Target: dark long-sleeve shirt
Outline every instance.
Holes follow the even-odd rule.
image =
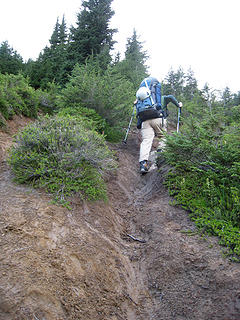
[[[162,108],[165,109],[170,102],[174,104],[175,106],[179,108],[179,104],[176,98],[172,95],[163,95],[162,98]]]

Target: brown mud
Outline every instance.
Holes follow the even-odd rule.
[[[12,143],[12,136],[30,121],[24,118],[15,117],[8,125],[8,132],[0,132],[0,320],[101,320],[216,320],[240,320],[240,265],[228,261],[222,254],[216,238],[202,237],[195,232],[195,227],[184,210],[170,205],[171,200],[162,183],[162,174],[154,169],[144,176],[139,176],[137,163],[139,142],[135,133],[130,133],[127,145],[117,145],[113,147],[118,155],[119,167],[116,175],[108,181],[109,202],[85,203],[76,197],[71,200],[72,211],[51,203],[51,197],[41,190],[35,190],[30,187],[14,183],[10,169],[6,161],[7,151]]]

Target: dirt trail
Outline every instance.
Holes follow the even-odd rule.
[[[9,133],[0,132],[0,320],[69,320],[73,319],[94,320],[148,320],[152,319],[177,320],[240,320],[240,265],[231,263],[222,257],[216,238],[205,239],[195,234],[188,236],[184,231],[196,229],[184,210],[169,205],[170,199],[162,185],[161,175],[155,169],[144,176],[139,176],[137,160],[138,154],[138,141],[135,133],[130,134],[127,147],[119,145],[115,147],[119,160],[119,171],[108,182],[109,202],[83,203],[77,197],[72,199],[72,211],[52,204],[51,199],[46,193],[13,183],[11,173],[6,162],[6,151],[12,142],[12,136],[18,128],[25,125],[28,121],[22,118],[16,118],[9,123],[10,128]]]

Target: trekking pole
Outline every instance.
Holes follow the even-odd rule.
[[[177,127],[177,134],[179,131],[180,117],[181,113],[181,107],[179,107],[178,110],[178,114]]]
[[[127,141],[127,140],[130,129],[132,123],[135,110],[135,105],[134,103],[133,110],[130,120],[126,133],[125,138],[124,137],[123,143],[125,143],[126,145]]]

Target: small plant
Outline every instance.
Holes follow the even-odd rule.
[[[63,108],[77,108],[81,107],[95,110],[106,122],[107,126],[105,126],[104,131],[107,140],[113,142],[121,140],[123,136],[122,128],[127,127],[131,113],[132,105],[135,95],[135,91],[131,82],[120,75],[115,69],[110,67],[103,71],[90,58],[85,65],[76,65],[68,82],[59,96],[58,105],[60,111]]]
[[[37,115],[39,104],[38,98],[35,90],[31,87],[29,85],[26,79],[21,75],[5,74],[7,75],[0,74],[0,111],[2,115],[6,120],[11,119],[14,114],[22,114],[29,117],[36,117]]]
[[[3,117],[1,113],[0,114],[0,128],[2,129],[6,129],[6,121],[4,117]]]
[[[167,138],[167,145],[164,154],[166,161],[171,167],[165,182],[169,190],[170,194],[174,197],[176,204],[181,206],[188,211],[190,216],[202,231],[218,236],[221,244],[228,248],[228,252],[240,257],[240,165],[239,161],[240,155],[240,130],[239,125],[235,123],[235,119],[225,119],[221,110],[213,117],[208,117],[200,122],[193,118],[186,120],[184,125],[181,130],[181,134],[174,134]]]
[[[61,116],[70,116],[76,119],[77,120],[85,123],[85,126],[92,130],[94,130],[101,134],[103,134],[106,128],[107,124],[106,125],[106,120],[101,117],[94,109],[90,109],[85,107],[77,106],[73,107],[69,107],[63,108],[58,111],[58,115]]]
[[[86,129],[83,122],[79,121],[71,117],[56,116],[54,117],[45,117],[25,128],[16,138],[16,143],[10,152],[9,162],[15,175],[15,180],[20,183],[26,183],[31,184],[36,187],[42,187],[49,192],[54,194],[56,199],[63,202],[68,200],[66,198],[74,194],[78,194],[83,199],[93,200],[100,199],[106,199],[106,190],[103,176],[117,167],[112,153],[106,145],[104,137],[93,131]]]
[[[77,106],[73,107],[63,108],[58,111],[58,115],[63,116],[67,116],[69,115],[79,121],[84,122],[85,126],[90,129],[94,130],[103,135],[104,135],[105,139],[110,142],[116,143],[122,140],[123,136],[123,131],[119,129],[116,127],[112,127],[108,124],[106,120],[104,119],[93,109],[88,108],[75,105]]]

